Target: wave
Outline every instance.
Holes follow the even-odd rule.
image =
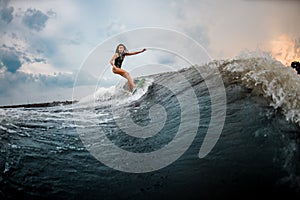
[[[295,135],[299,133],[299,77],[293,69],[284,66],[275,60],[267,57],[257,57],[256,56],[214,61],[200,66],[192,66],[176,72],[168,72],[145,76],[146,83],[134,96],[127,92],[125,80],[117,85],[108,88],[100,87],[92,94],[74,104],[55,107],[0,109],[0,186],[0,197],[10,197],[16,199],[20,197],[50,199],[75,199],[82,196],[87,199],[115,199],[114,194],[122,194],[125,199],[146,199],[148,194],[164,194],[168,197],[177,197],[183,194],[181,188],[190,188],[190,193],[196,196],[209,197],[214,193],[229,197],[236,192],[251,193],[263,192],[266,196],[271,194],[275,196],[281,192],[285,195],[299,193],[299,140]],[[185,152],[180,158],[165,168],[151,173],[118,173],[113,169],[99,163],[88,150],[93,147],[105,147],[100,152],[107,160],[122,161],[119,166],[128,166],[132,160],[127,156],[117,159],[120,154],[111,150],[108,145],[112,143],[129,153],[143,155],[167,148],[169,144],[178,144],[183,141],[194,142],[185,151],[186,145],[179,145],[169,152],[154,156],[155,164],[170,158],[178,152]],[[220,137],[210,153],[203,159],[197,159],[199,149],[203,147],[209,128],[219,126],[220,120],[213,121],[213,115],[224,111],[219,109],[213,112],[213,103],[220,103],[218,90],[210,91],[207,82],[213,82],[216,77],[223,79],[221,86],[225,86],[227,103],[226,118]],[[141,160],[133,162],[135,166],[142,167]],[[209,86],[219,88],[218,83]],[[297,123],[288,123],[286,119]],[[150,188],[146,194],[144,188]],[[86,144],[84,138],[91,142]],[[150,131],[157,134],[149,135]],[[81,185],[91,185],[88,188]],[[127,184],[129,179],[134,180]],[[182,136],[176,137],[182,132]],[[98,187],[104,185],[108,187]]]
[[[283,113],[288,121],[292,121],[300,127],[300,77],[294,69],[283,65],[280,62],[268,57],[255,57],[251,58],[214,61],[208,64],[208,66],[217,66],[222,75],[225,84],[229,85],[234,84],[238,84],[251,90],[251,96],[263,96],[267,101],[269,105]]]
[[[96,89],[94,93],[88,96],[81,99],[75,107],[79,105],[85,105],[89,106],[93,103],[93,106],[109,106],[113,104],[116,105],[121,105],[137,100],[147,93],[149,86],[153,84],[154,80],[153,79],[149,77],[145,77],[145,81],[142,87],[133,95],[126,89],[128,84],[124,82],[126,81],[120,81],[116,86],[106,87],[100,87]],[[143,77],[141,77],[133,81],[137,82]]]
[[[225,86],[236,84],[246,88],[250,91],[250,95],[264,97],[268,104],[270,106],[284,114],[287,120],[295,123],[300,127],[300,78],[295,69],[285,66],[280,62],[270,57],[266,54],[259,57],[257,53],[253,53],[252,55],[246,54],[240,56],[234,59],[222,60],[215,60],[204,65],[200,66],[193,66],[180,70],[179,73],[183,72],[192,78],[194,68],[201,68],[202,75],[205,79],[216,75],[214,69],[218,69],[222,77]],[[156,78],[155,83],[159,84],[163,81],[156,77],[163,77],[173,84],[177,84],[179,81],[164,75],[165,73],[146,76],[146,81],[142,89],[137,91],[136,95],[131,95],[125,88],[127,84],[121,81],[118,85],[107,88],[101,87],[96,90],[95,93],[81,100],[79,103],[89,105],[93,102],[97,106],[111,105],[113,104],[120,105],[132,102],[139,99],[143,96],[147,94],[149,86],[153,84]],[[179,72],[166,72],[169,74],[174,74]],[[178,88],[182,91],[186,88]],[[199,81],[204,81],[200,77]]]

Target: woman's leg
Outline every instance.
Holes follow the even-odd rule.
[[[134,91],[132,90],[136,87],[129,73],[127,71],[124,75],[124,76],[127,80],[128,82],[128,86],[130,91]]]
[[[128,72],[120,68],[115,68],[117,69],[113,70],[113,73],[118,74],[122,76],[127,79],[128,83],[128,87],[131,92],[135,87],[136,87],[131,77]]]

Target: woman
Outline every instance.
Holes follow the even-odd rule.
[[[113,67],[112,71],[114,72],[112,73],[118,74],[122,76],[127,79],[128,83],[128,87],[130,91],[134,91],[132,90],[136,87],[133,81],[128,72],[122,69],[121,70],[122,63],[125,57],[126,56],[135,55],[143,52],[147,50],[146,49],[136,52],[128,52],[127,48],[123,44],[119,44],[116,49],[115,53],[110,61],[110,63]]]

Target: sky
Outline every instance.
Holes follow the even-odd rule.
[[[300,54],[300,1],[296,0],[184,0],[147,1],[143,0],[124,1],[120,0],[63,0],[46,0],[42,1],[34,0],[23,1],[19,0],[0,0],[0,105],[43,102],[72,99],[74,83],[76,80],[76,87],[82,87],[82,92],[77,98],[84,97],[87,93],[85,87],[95,87],[95,83],[99,82],[99,77],[95,77],[92,73],[81,71],[83,63],[95,49],[100,48],[105,41],[127,31],[148,27],[154,27],[171,30],[184,34],[199,43],[206,51],[211,59],[230,59],[245,51],[255,51],[260,50],[269,52],[276,58],[287,65],[294,59],[298,59]],[[150,51],[124,62],[124,68],[129,71],[134,69],[135,64],[145,65],[152,63],[167,65],[173,57],[157,51]],[[116,84],[123,78],[108,71],[101,77],[104,88]],[[129,42],[125,39],[114,42],[104,50],[109,55],[113,55],[117,42],[122,43]],[[147,37],[146,33],[140,41],[139,47],[143,47],[143,42],[149,44],[153,38]],[[144,70],[150,74],[155,72],[149,68]],[[108,66],[96,66],[100,68]]]

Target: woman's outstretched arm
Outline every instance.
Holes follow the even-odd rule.
[[[135,52],[129,52],[125,53],[126,56],[135,55],[143,52],[147,50],[144,48],[143,50]]]

